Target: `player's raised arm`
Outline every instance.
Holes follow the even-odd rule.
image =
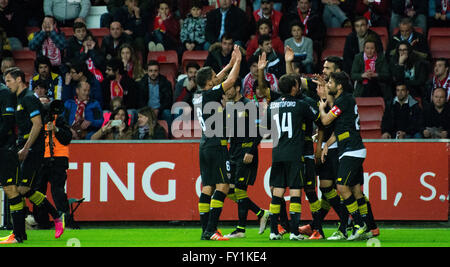
[[[240,70],[240,66],[242,58],[242,53],[241,55],[240,49],[238,45],[234,45],[234,50],[232,53],[232,57],[230,61],[230,63],[234,63],[233,64],[232,68],[227,78],[222,84],[222,85],[224,92],[225,92],[232,87],[233,87],[235,82],[239,75]],[[221,71],[218,76],[223,72]]]
[[[336,118],[336,117],[337,116],[333,115],[332,110],[327,113],[326,114],[325,109],[328,103],[325,101],[321,99],[319,102],[319,109],[321,121],[324,126],[330,125]]]

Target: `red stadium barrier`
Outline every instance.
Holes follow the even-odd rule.
[[[136,221],[199,220],[197,208],[200,185],[198,161],[198,142],[181,141],[164,143],[75,143],[70,146],[71,151],[67,189],[69,198],[85,198],[84,202],[77,211],[76,219],[80,221]],[[447,221],[449,206],[448,197],[450,156],[447,142],[365,142],[369,154],[364,164],[365,178],[364,191],[371,201],[376,220],[402,220]],[[268,183],[271,160],[271,149],[260,148],[260,161],[257,181],[249,190],[249,196],[260,206],[267,209],[270,202]],[[227,199],[221,220],[237,220],[236,204]],[[302,219],[307,220],[311,219],[308,202],[303,198]],[[327,219],[337,219],[336,213],[331,212]],[[255,216],[249,211],[249,219],[256,220]]]

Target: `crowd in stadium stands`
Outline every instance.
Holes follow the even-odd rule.
[[[177,114],[171,114],[172,104],[179,102],[190,102],[197,87],[194,76],[202,65],[211,66],[217,74],[230,61],[234,43],[238,44],[244,57],[241,64],[242,94],[251,99],[259,99],[255,94],[258,57],[265,51],[268,62],[265,77],[272,91],[278,91],[278,79],[285,73],[284,50],[287,45],[295,52],[294,69],[303,75],[321,73],[324,58],[331,55],[343,57],[343,69],[354,81],[354,97],[383,97],[385,104],[385,111],[381,124],[382,138],[447,138],[450,130],[450,96],[449,53],[436,53],[430,45],[430,29],[437,28],[446,29],[450,37],[450,0],[173,0],[0,0],[0,44],[1,72],[14,65],[20,51],[35,51],[34,73],[27,73],[30,90],[34,90],[39,97],[45,87],[47,98],[63,100],[65,108],[65,115],[72,127],[73,136],[77,139],[160,139],[171,138],[170,127]],[[86,25],[92,6],[106,6],[107,12],[99,17],[99,28],[109,29],[108,33],[100,38]],[[331,52],[328,41],[332,29],[348,30],[341,40],[334,43],[337,48]],[[186,51],[206,51],[207,55],[199,61],[181,62]],[[176,71],[170,72],[160,64],[170,58],[161,51],[175,51]]]

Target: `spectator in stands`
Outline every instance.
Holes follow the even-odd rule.
[[[195,62],[188,62],[186,66],[186,77],[181,79],[177,82],[175,86],[174,97],[174,103],[181,102],[189,104],[192,111],[193,107],[192,99],[194,94],[198,89],[196,82],[196,76],[197,72],[201,67]]]
[[[248,63],[250,67],[250,72],[244,77],[241,92],[242,95],[247,98],[253,100],[255,95],[255,81],[256,83],[258,78],[258,63],[259,57],[257,56],[253,56],[249,59]],[[274,74],[268,73],[266,71],[265,76],[265,80],[267,81],[268,85],[272,91],[278,92],[278,80]]]
[[[432,100],[432,96],[433,92],[436,88],[443,88],[446,93],[446,101],[450,101],[450,64],[448,59],[444,58],[439,58],[435,61],[433,73],[434,74],[431,80],[427,84],[427,96],[425,99],[427,102]]]
[[[422,34],[416,31],[413,26],[411,18],[404,18],[400,21],[399,28],[399,32],[393,35],[387,47],[387,51],[386,52],[388,57],[393,54],[398,47],[399,43],[403,41],[407,41],[412,47],[414,51],[420,52],[421,57],[425,59],[430,59],[431,55],[427,40],[424,34]]]
[[[111,115],[111,119],[94,134],[91,136],[91,140],[128,140],[132,139],[132,129],[128,123],[129,122],[129,118],[127,110],[125,107],[120,107],[112,111]]]
[[[209,66],[215,71],[213,72],[219,73],[230,61],[233,50],[234,44],[234,40],[232,35],[227,33],[223,35],[220,43],[216,43],[209,48],[209,53],[205,62],[204,66]],[[240,75],[241,77],[245,76],[248,72],[248,68],[246,60],[243,58],[241,62],[240,69]],[[242,47],[240,52],[244,55],[245,53]]]
[[[355,15],[358,16],[363,16],[367,18],[369,26],[374,27],[388,27],[389,25],[390,16],[391,16],[389,7],[390,1],[386,0],[356,0],[356,4]]]
[[[247,19],[246,14],[242,10],[237,7],[233,5],[231,0],[219,0],[220,8],[215,9],[207,13],[206,31],[205,33],[206,37],[206,41],[211,45],[222,40],[223,35],[227,33],[231,34],[232,38],[236,43],[242,47],[245,43],[247,38],[246,33],[246,27],[243,26],[247,24]]]
[[[280,38],[271,34],[272,30],[272,23],[269,19],[261,18],[257,23],[257,34],[252,37],[251,39],[248,43],[246,53],[246,59],[249,60],[251,56],[252,57],[254,53],[258,48],[259,47],[258,40],[261,35],[270,35],[272,39],[272,45],[274,49],[277,53],[283,54],[284,52],[284,45]]]
[[[73,62],[73,61],[78,59],[78,57],[77,57],[80,53],[81,48],[82,50],[84,40],[85,40],[87,33],[87,29],[86,25],[82,22],[75,22],[73,26],[73,29],[74,35],[70,37],[67,41],[67,45],[66,62]]]
[[[100,26],[103,27],[109,27],[109,26],[113,20],[114,14],[120,9],[124,6],[125,2],[124,0],[106,0],[104,4],[102,5],[106,4],[108,12],[103,14],[102,15],[100,19]],[[141,14],[147,14],[151,15],[153,11],[155,8],[156,1],[144,0],[140,0],[138,4],[139,9]]]
[[[0,57],[9,57],[13,56],[11,50],[11,46],[8,38],[4,29],[0,27]]]
[[[105,64],[105,56],[101,51],[97,44],[97,40],[90,31],[87,31],[85,39],[83,40],[82,47],[76,52],[74,58],[77,60],[71,60],[71,62],[76,62],[78,61],[85,62],[89,70],[95,77],[99,82],[102,82],[104,78]]]
[[[289,27],[292,23],[296,21],[300,21],[305,26],[305,30],[304,34],[313,40],[313,47],[317,54],[320,55],[322,50],[324,41],[326,36],[326,28],[323,21],[320,11],[312,7],[313,2],[310,0],[297,0],[297,7],[284,13],[280,23],[280,37],[283,41],[291,37],[291,32]]]
[[[156,16],[152,24],[150,34],[147,36],[148,50],[151,51],[178,50],[180,42],[180,22],[176,19],[172,13],[168,2],[163,0],[159,3]]]
[[[279,36],[279,32],[280,22],[282,17],[282,13],[273,9],[274,1],[272,0],[261,0],[261,5],[260,9],[254,11],[253,13],[253,17],[256,22],[263,18],[268,19],[271,21],[272,25],[272,36]]]
[[[313,50],[313,41],[308,37],[304,36],[304,25],[300,21],[296,21],[291,25],[291,29],[292,37],[286,40],[284,43],[285,46],[289,46],[293,50],[294,54],[294,61],[300,62],[302,73],[310,74],[314,73]]]
[[[399,23],[403,17],[409,18],[411,20],[411,24],[416,27],[420,27],[423,33],[427,33],[427,17],[428,1],[420,0],[392,0],[391,5],[392,11],[390,25],[390,33],[391,35],[395,34],[394,31],[395,28],[400,26]]]
[[[119,52],[120,58],[123,64],[124,70],[125,73],[131,78],[136,81],[139,81],[145,75],[145,71],[142,67],[141,61],[139,57],[135,52],[134,49],[131,44],[125,43],[120,47]]]
[[[0,0],[0,26],[5,30],[11,46],[11,50],[20,50],[28,46],[28,42],[26,34],[26,23],[27,19],[23,10],[23,8],[17,1],[5,0]]]
[[[378,55],[383,54],[383,45],[379,35],[375,32],[369,29],[368,18],[361,16],[355,18],[353,25],[354,29],[346,38],[343,55],[344,65],[344,72],[351,73],[353,61],[356,55],[364,51],[364,44],[367,39],[375,40],[376,44],[376,51]]]
[[[46,81],[39,79],[33,83],[33,87],[32,90],[34,91],[34,95],[38,98],[40,99],[43,98],[47,98],[48,100],[48,86]]]
[[[428,26],[429,28],[434,27],[450,27],[450,9],[449,4],[450,4],[448,0],[429,0],[428,19]]]
[[[138,110],[138,119],[136,124],[133,130],[133,139],[138,140],[144,140],[163,139],[167,139],[167,134],[165,130],[158,122],[152,108],[150,107],[144,107]]]
[[[101,50],[106,59],[109,60],[113,58],[118,57],[118,51],[122,44],[127,43],[132,43],[131,37],[126,33],[124,31],[120,22],[116,21],[112,21],[109,27],[110,34],[103,37],[101,46]]]
[[[86,82],[81,82],[77,84],[76,91],[76,95],[75,99],[69,99],[64,104],[65,109],[64,114],[66,120],[71,126],[71,130],[73,139],[90,139],[93,134],[99,129],[103,123],[103,119],[101,106],[99,102],[93,99],[90,99],[90,85]]]
[[[194,0],[191,7],[190,12],[184,20],[181,28],[180,39],[183,45],[183,51],[203,50],[207,50],[207,47],[205,47],[206,41],[205,36],[206,22],[206,18],[202,14],[202,10],[203,6],[201,0]]]
[[[324,5],[323,14],[323,19],[325,24],[327,28],[331,28],[350,27],[352,26],[351,21],[352,21],[355,8],[355,2],[351,0],[321,0]]]
[[[114,14],[114,20],[120,22],[123,28],[125,33],[132,37],[134,46],[136,50],[144,56],[146,50],[145,45],[145,34],[146,34],[149,17],[148,12],[142,12],[139,6],[139,0],[125,0],[125,5],[117,10]]]
[[[351,73],[351,77],[356,83],[354,93],[354,97],[383,97],[387,101],[392,100],[392,93],[389,86],[390,82],[390,75],[388,63],[383,53],[378,53],[376,49],[376,41],[371,39],[367,39],[364,44],[363,52],[356,55],[353,62]]]
[[[139,81],[138,86],[138,107],[150,107],[154,112],[157,119],[168,121],[167,122],[170,127],[172,120],[171,110],[173,102],[173,93],[172,84],[168,81],[166,77],[160,73],[160,67],[158,61],[150,60],[147,65],[147,74]]]
[[[123,98],[125,106],[130,109],[137,109],[137,95],[138,91],[136,82],[132,79],[124,72],[123,63],[118,58],[114,58],[107,61],[106,64],[106,70],[105,72],[106,76],[104,80],[101,84],[102,89],[103,101],[102,105],[103,109],[107,109],[110,102],[112,98],[119,97]]]
[[[76,95],[76,90],[78,83],[83,82],[87,82],[90,86],[90,99],[98,101],[102,106],[103,102],[102,89],[99,81],[95,77],[89,70],[87,65],[82,61],[77,61],[69,65],[69,70],[65,76],[65,81],[63,86],[62,97],[63,103],[70,99],[74,99]]]
[[[279,80],[286,72],[286,68],[284,59],[284,55],[276,53],[276,52],[272,47],[272,42],[270,36],[264,35],[259,37],[259,46],[258,50],[253,55],[259,57],[265,51],[268,63],[266,68],[266,72],[274,74]]]
[[[29,82],[29,89],[32,91],[34,87],[34,83],[38,81],[38,80],[42,80],[46,82],[47,86],[48,94],[49,99],[53,100],[57,99],[60,100],[62,99],[63,81],[62,77],[59,74],[52,72],[52,68],[50,60],[44,56],[38,56],[35,61],[35,70],[37,74],[32,77]]]
[[[383,115],[381,126],[383,139],[394,139],[417,138],[422,138],[421,131],[423,128],[423,113],[418,103],[409,93],[409,89],[405,83],[398,83],[395,88],[396,92],[396,96],[392,101],[387,103],[385,111]]]
[[[49,58],[53,69],[59,71],[67,44],[64,33],[60,31],[56,24],[56,22],[54,18],[50,16],[45,16],[40,31],[32,34],[29,37],[29,49],[36,52],[37,56],[43,55]]]
[[[3,75],[4,73],[8,68],[15,67],[15,62],[13,57],[2,57],[0,68],[0,83],[5,84],[4,78]]]
[[[86,23],[86,18],[89,12],[91,5],[90,0],[76,0],[78,1],[70,0],[44,0],[44,12],[46,16],[53,16],[56,20],[59,27],[72,27],[75,22],[81,22]]]
[[[425,86],[428,78],[429,70],[428,63],[419,56],[416,51],[414,51],[408,41],[401,41],[395,53],[391,58],[390,63],[391,70],[390,71],[394,82],[404,81],[408,87],[410,95],[423,99],[426,97]]]
[[[446,99],[446,92],[443,88],[437,87],[433,92],[432,99],[432,103],[424,105],[424,128],[422,131],[424,138],[430,138],[434,139],[447,138],[449,137],[450,129],[450,107]]]

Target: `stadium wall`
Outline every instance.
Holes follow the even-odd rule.
[[[171,221],[176,220],[187,221],[199,219],[197,207],[201,186],[198,159],[198,141],[126,142],[111,142],[105,141],[93,142],[77,141],[70,145],[70,160],[67,185],[68,198],[86,198],[76,213],[76,220],[81,221]],[[447,221],[449,213],[449,195],[450,157],[449,142],[400,141],[386,142],[378,140],[364,140],[369,154],[364,162],[365,194],[370,198],[376,220],[400,220]],[[263,142],[260,147],[260,161],[257,181],[249,190],[249,196],[263,208],[268,208],[270,201],[268,182],[271,162],[271,142]],[[221,219],[226,220],[237,220],[237,206],[227,199]],[[311,220],[308,203],[303,196],[302,207],[302,219]],[[337,220],[336,214],[332,211],[326,219]],[[249,219],[253,220],[257,217],[249,212]]]

